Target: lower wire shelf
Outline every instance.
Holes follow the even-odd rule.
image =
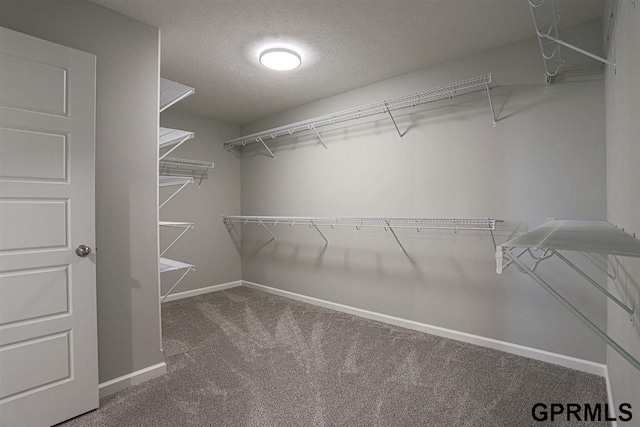
[[[395,230],[400,229],[408,229],[417,231],[426,230],[448,230],[456,232],[461,231],[488,232],[491,237],[495,249],[496,246],[494,231],[505,222],[494,218],[475,219],[457,219],[453,218],[443,219],[417,218],[397,218],[331,217],[296,217],[274,216],[223,216],[223,222],[230,229],[235,224],[243,225],[250,224],[256,224],[262,226],[271,236],[273,241],[277,240],[276,236],[267,225],[275,226],[279,225],[290,225],[307,226],[315,229],[327,246],[329,241],[319,227],[353,227],[357,229],[366,228],[380,228],[391,233],[403,252],[408,255]]]
[[[165,295],[160,298],[162,303],[172,292],[177,286],[191,271],[195,271],[195,265],[185,263],[167,258],[161,257],[159,260],[159,269],[160,273],[172,272],[173,271],[186,270],[182,275],[169,290]]]

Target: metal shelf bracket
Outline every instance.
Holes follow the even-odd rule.
[[[162,257],[187,233],[188,232],[194,228],[194,224],[187,224],[189,225],[185,225],[184,229],[167,247],[161,252],[160,257]]]
[[[195,267],[192,267],[188,268],[169,290],[161,299],[161,303],[165,301],[165,300],[173,291],[180,283],[191,271],[195,271]]]
[[[190,181],[188,181],[183,184],[162,203],[159,207],[159,209],[160,209],[168,203],[173,198],[183,189],[188,185],[193,182],[192,180]]]

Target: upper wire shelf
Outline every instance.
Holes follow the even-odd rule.
[[[159,172],[161,176],[178,176],[191,175],[194,179],[198,179],[198,186],[203,180],[208,178],[208,170],[214,167],[214,163],[210,162],[177,158],[166,157],[160,160],[159,167]]]
[[[528,0],[544,63],[546,82],[550,83],[552,77],[556,76],[565,63],[565,59],[562,57],[561,46],[569,48],[582,54],[609,65],[613,65],[615,70],[615,62],[592,53],[560,39],[559,34],[559,23],[561,18],[557,11],[556,4],[556,0]],[[613,13],[609,18],[613,20]],[[611,25],[610,21],[607,25]]]
[[[262,143],[269,152],[271,156],[275,158],[271,150],[267,147],[265,140],[274,139],[281,136],[303,131],[314,131],[322,144],[327,147],[317,128],[379,114],[389,114],[401,138],[404,134],[399,129],[391,112],[394,111],[481,91],[486,91],[488,95],[494,128],[497,124],[491,98],[490,90],[494,85],[490,74],[472,78],[451,83],[445,85],[374,103],[281,126],[233,139],[224,143],[224,147],[228,149],[238,146],[255,143]]]
[[[162,78],[160,80],[160,106],[159,111],[161,112],[178,102],[195,93],[195,89],[191,87],[169,80]]]

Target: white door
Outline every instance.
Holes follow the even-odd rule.
[[[0,27],[0,426],[48,426],[96,408],[98,399],[95,258],[94,130],[95,126],[95,56],[9,30]],[[75,253],[78,245],[87,245],[93,251],[83,258]]]

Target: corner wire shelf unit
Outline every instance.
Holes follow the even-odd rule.
[[[501,274],[506,268],[513,264],[522,272],[529,276],[547,291],[566,308],[617,352],[637,369],[640,370],[640,362],[617,343],[535,272],[537,267],[544,261],[553,257],[559,259],[619,306],[630,315],[632,322],[634,318],[634,308],[629,306],[611,293],[583,270],[563,255],[560,251],[570,251],[580,253],[607,276],[615,280],[615,276],[593,259],[589,254],[597,254],[640,258],[640,241],[622,230],[605,221],[552,220],[505,243],[496,248],[497,273]],[[534,260],[531,266],[526,265],[522,258],[526,253]]]
[[[171,147],[171,149],[160,155],[159,159],[162,160],[167,157],[170,153],[176,149],[188,140],[194,138],[194,133],[189,131],[179,130],[167,128],[159,127],[159,148],[162,149],[166,148]]]
[[[191,87],[169,80],[162,78],[160,80],[160,104],[159,111],[161,112],[178,102],[190,96],[195,93],[195,89]]]
[[[224,143],[225,149],[232,149],[237,146],[244,146],[248,144],[261,143],[272,158],[276,157],[264,141],[303,131],[313,131],[323,146],[327,148],[326,143],[317,128],[379,114],[388,114],[393,122],[401,140],[405,133],[401,132],[392,114],[393,111],[456,97],[482,91],[486,91],[488,98],[494,128],[497,123],[492,101],[490,89],[495,86],[492,80],[491,73],[410,94],[342,111],[321,116],[274,128],[255,133],[230,140]]]
[[[195,271],[195,266],[193,265],[170,259],[161,257],[159,260],[160,273],[163,273],[175,271],[186,270],[164,296],[162,296],[160,302],[163,302],[172,292],[178,285],[191,271]]]
[[[423,230],[479,231],[486,231],[490,233],[495,247],[494,231],[497,224],[504,222],[496,219],[432,219],[410,218],[360,218],[320,217],[291,217],[269,216],[224,216],[223,221],[229,227],[235,224],[258,224],[265,228],[271,236],[273,240],[277,240],[276,236],[267,226],[287,225],[291,226],[298,225],[307,226],[315,229],[327,245],[328,241],[326,237],[321,231],[319,227],[353,227],[357,229],[363,228],[381,228],[391,233],[403,252],[408,254],[396,233],[395,229],[410,229],[419,232]]]
[[[556,0],[528,0],[544,64],[546,82],[550,83],[552,77],[556,76],[566,61],[562,58],[561,46],[568,48],[608,65],[612,65],[615,71],[615,62],[597,55],[564,41],[559,38],[559,26],[560,16],[557,12],[556,4]],[[609,20],[613,19],[613,15],[611,15]]]
[[[194,132],[159,127],[159,150],[171,147],[159,156],[159,187],[179,187],[166,200],[159,205],[158,209],[162,208],[197,177],[202,181],[206,176],[207,166],[213,167],[214,164],[173,158],[167,156],[188,140],[194,138]],[[160,253],[159,262],[159,272],[163,273],[172,271],[185,270],[178,280],[174,283],[165,295],[161,296],[160,303],[164,301],[178,285],[190,272],[195,270],[196,266],[162,257],[189,231],[194,228],[194,224],[189,222],[159,221],[158,227],[166,227],[181,228],[182,230],[176,238]],[[194,88],[162,78],[160,80],[159,109],[160,113],[176,103],[195,93]],[[182,176],[188,171],[191,176]]]
[[[161,176],[178,176],[191,175],[194,179],[198,179],[198,185],[200,185],[203,179],[208,179],[208,170],[214,167],[214,163],[196,160],[191,160],[178,158],[166,157],[163,159],[161,158],[159,166],[159,172]]]

